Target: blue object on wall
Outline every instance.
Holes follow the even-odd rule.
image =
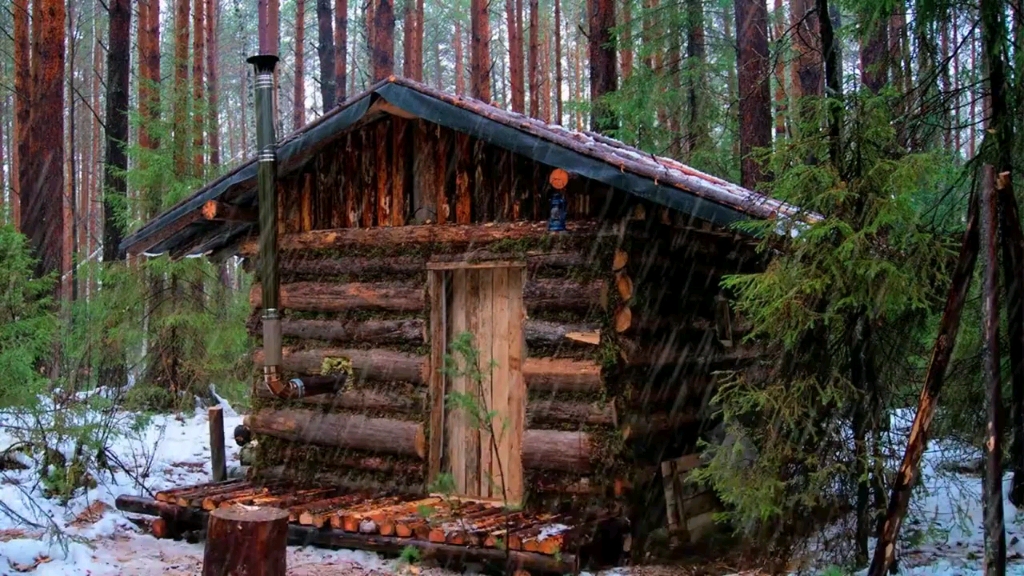
[[[560,192],[554,192],[551,197],[550,204],[550,214],[548,224],[548,230],[554,232],[565,231],[566,219],[566,201]]]

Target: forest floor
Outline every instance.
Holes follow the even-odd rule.
[[[194,575],[200,573],[203,545],[156,539],[140,530],[125,514],[112,508],[118,494],[147,494],[171,487],[206,482],[209,475],[208,425],[205,410],[189,416],[156,416],[146,425],[132,429],[126,417],[123,434],[110,447],[124,468],[97,478],[97,486],[63,503],[47,496],[36,465],[23,470],[0,470],[0,576],[28,573],[44,576],[163,575]],[[982,574],[983,544],[981,526],[980,477],[965,466],[978,456],[969,449],[953,450],[947,446],[931,449],[926,457],[924,475],[927,494],[915,497],[912,513],[903,527],[902,573],[918,576],[971,576]],[[367,552],[289,547],[288,556],[289,576],[453,576],[453,572],[438,568],[411,566]],[[1024,514],[1005,501],[1009,575],[1024,576]],[[606,571],[601,576],[672,576],[729,572],[708,566],[683,568],[646,566]],[[24,421],[24,416],[0,412],[0,451],[16,442],[10,431]],[[225,427],[229,431],[242,421],[240,415],[225,407]],[[228,441],[228,464],[237,463],[237,447]],[[813,565],[805,574],[844,574]],[[744,576],[758,576],[757,570],[736,572]]]

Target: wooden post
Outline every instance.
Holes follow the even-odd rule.
[[[224,430],[223,411],[222,407],[218,405],[209,408],[208,413],[209,421],[212,482],[219,482],[226,479],[225,433]]]
[[[284,576],[286,572],[286,547],[288,536],[288,511],[283,509],[254,507],[235,505],[230,507],[218,508],[210,513],[204,555],[202,576]]]

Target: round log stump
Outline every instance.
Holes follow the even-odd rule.
[[[236,505],[215,510],[210,513],[204,555],[202,576],[286,576],[286,551],[289,515],[286,510]]]

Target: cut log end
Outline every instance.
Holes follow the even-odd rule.
[[[286,572],[286,546],[288,538],[288,511],[276,508],[240,506],[236,505],[217,509],[210,513],[203,564],[203,576],[217,576],[225,574],[245,574],[251,576],[284,576]]]
[[[622,306],[615,312],[614,319],[614,328],[617,333],[625,333],[632,327],[632,310],[627,306]]]

